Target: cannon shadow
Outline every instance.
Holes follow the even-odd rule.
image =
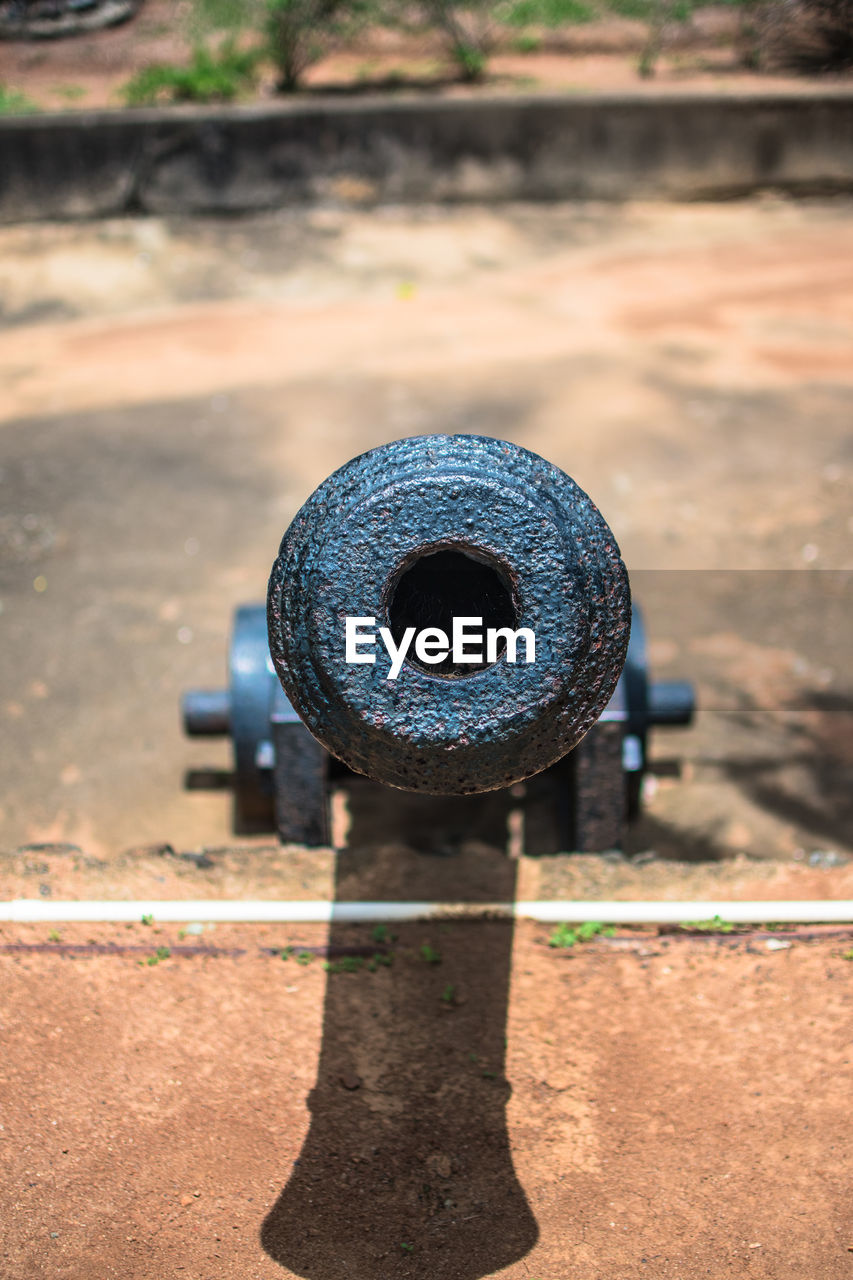
[[[309,1096],[310,1128],[289,1178],[261,1227],[261,1244],[268,1255],[285,1268],[310,1280],[396,1280],[480,1280],[528,1254],[539,1236],[535,1220],[512,1166],[505,1109],[511,1091],[504,1072],[513,926],[511,920],[406,924],[373,935],[380,958],[356,971],[328,972],[317,1081]],[[349,847],[337,856],[335,900],[512,900],[517,866],[504,852],[507,799],[499,793],[450,801],[393,793],[358,779],[350,791],[351,828]],[[332,948],[353,948],[371,939],[371,928],[333,923],[328,937]],[[406,843],[395,842],[395,824],[406,830]],[[373,840],[377,822],[386,836],[384,845]],[[416,831],[420,852],[411,846]]]

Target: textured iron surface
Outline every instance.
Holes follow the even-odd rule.
[[[596,852],[621,848],[626,814],[626,776],[623,772],[623,727],[619,722],[599,720],[589,731],[568,758],[569,780],[570,824],[563,847],[576,852]]]
[[[330,820],[328,796],[329,755],[294,714],[282,691],[277,686],[279,698],[273,700],[271,724],[272,742],[274,750],[273,781],[275,822],[278,835],[282,843],[295,843],[316,847],[328,844],[330,839]]]
[[[630,596],[626,572],[611,532],[592,501],[564,472],[532,453],[508,442],[468,435],[436,435],[401,440],[360,455],[336,472],[310,496],[286,533],[271,575],[268,597],[270,651],[283,688],[315,738],[353,769],[399,788],[437,794],[475,793],[506,786],[542,770],[572,749],[607,706],[623,666],[630,631]],[[501,596],[510,598],[516,626],[532,628],[536,638],[536,662],[509,664],[503,654],[494,664],[465,675],[440,674],[406,661],[397,680],[387,680],[390,661],[380,645],[373,666],[345,662],[345,618],[371,616],[387,627],[399,578],[424,556],[456,551],[493,570]],[[483,597],[475,597],[463,612],[478,616]]]

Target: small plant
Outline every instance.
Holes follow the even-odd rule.
[[[372,942],[379,945],[391,942],[396,941],[396,935],[390,932],[389,926],[385,924],[378,924],[373,927],[370,936]]]
[[[447,38],[451,54],[465,82],[477,82],[483,80],[487,67],[489,54],[494,44],[496,32],[496,22],[501,15],[502,6],[494,4],[493,0],[422,0],[426,16]]]
[[[680,928],[684,930],[713,933],[727,934],[733,932],[735,926],[730,922],[724,921],[719,915],[715,915],[712,919],[703,921],[682,922]]]
[[[296,91],[307,68],[320,60],[337,44],[351,34],[370,12],[367,0],[268,0],[266,23],[268,53],[280,73],[279,90],[288,93]]]
[[[842,959],[849,961],[853,961],[853,948],[852,948],[842,954]]]
[[[149,966],[153,966],[170,957],[171,953],[170,948],[166,946],[158,946],[155,953],[144,961],[138,962],[141,964],[146,964]]]
[[[432,965],[440,964],[442,959],[441,954],[438,950],[432,947],[429,943],[424,943],[420,949],[420,956],[425,962]]]
[[[675,20],[673,0],[652,0],[646,7],[646,13],[640,14],[625,13],[625,5],[629,8],[637,0],[621,0],[621,11],[625,17],[638,16],[646,19],[648,26],[646,39],[638,60],[637,70],[641,79],[654,77],[663,47],[668,25]]]
[[[22,93],[16,90],[8,88],[0,82],[0,115],[10,115],[33,114],[40,110],[37,104]]]
[[[324,963],[324,970],[330,973],[352,973],[360,971],[365,965],[365,959],[360,956],[344,956],[336,961],[328,961]]]
[[[441,1001],[448,1005],[453,1005],[456,997],[456,988],[454,984],[448,983],[445,987],[441,995]]]
[[[153,926],[154,918],[152,914],[142,914],[141,921],[142,925],[147,926]]]
[[[553,948],[570,948],[580,942],[588,941],[597,936],[610,937],[614,936],[616,930],[611,926],[606,927],[598,922],[585,922],[576,927],[571,927],[566,924],[560,924],[548,940],[548,945]]]
[[[198,102],[231,101],[252,88],[256,80],[260,54],[257,50],[239,49],[233,37],[228,37],[215,49],[198,44],[193,52],[189,65],[157,64],[143,68],[125,86],[123,93],[128,106],[135,107],[167,102]]]
[[[484,1069],[481,1074],[483,1079],[495,1079],[498,1077],[498,1073],[492,1070],[488,1069]]]
[[[298,964],[305,966],[309,964],[314,960],[314,956],[312,952],[306,950],[302,950],[295,954],[295,959]]]
[[[414,1245],[411,1243],[401,1242],[399,1247],[403,1251],[411,1254],[414,1250]]]
[[[653,27],[638,59],[637,66],[637,72],[640,78],[647,79],[651,78],[655,75],[661,46],[661,37]]]
[[[566,948],[574,946],[577,941],[577,933],[566,924],[560,924],[548,939],[548,945],[553,948]]]
[[[452,54],[461,71],[463,80],[472,83],[483,79],[487,66],[488,59],[484,50],[474,45],[462,43],[452,47]]]
[[[513,45],[516,52],[526,55],[533,54],[539,51],[541,47],[542,41],[540,36],[531,32],[523,32],[514,40]]]
[[[57,943],[61,941],[61,937],[60,933],[56,929],[51,929],[48,935],[48,940],[51,942]]]
[[[280,953],[282,959],[287,960],[291,958],[295,950],[295,946],[289,945],[283,948]]]

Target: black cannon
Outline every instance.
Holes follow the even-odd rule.
[[[287,530],[271,574],[267,606],[241,607],[235,616],[228,691],[187,693],[183,702],[185,730],[190,735],[230,734],[234,743],[237,816],[251,826],[268,814],[282,840],[319,846],[329,840],[329,779],[352,770],[394,787],[437,795],[473,794],[512,786],[538,774],[552,783],[562,848],[590,851],[619,847],[626,818],[637,811],[651,725],[690,723],[693,693],[686,684],[649,684],[643,625],[613,536],[594,504],[568,476],[536,455],[507,442],[463,435],[417,437],[374,449],[337,470],[308,500]]]

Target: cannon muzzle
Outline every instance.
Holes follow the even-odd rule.
[[[515,444],[472,435],[435,435],[397,441],[359,456],[334,473],[306,502],[285,534],[270,579],[267,606],[270,652],[285,695],[318,742],[352,769],[394,787],[435,794],[475,793],[508,786],[544,769],[571,751],[608,705],[622,670],[629,639],[631,608],[627,575],[614,538],[592,500],[560,469]]]

